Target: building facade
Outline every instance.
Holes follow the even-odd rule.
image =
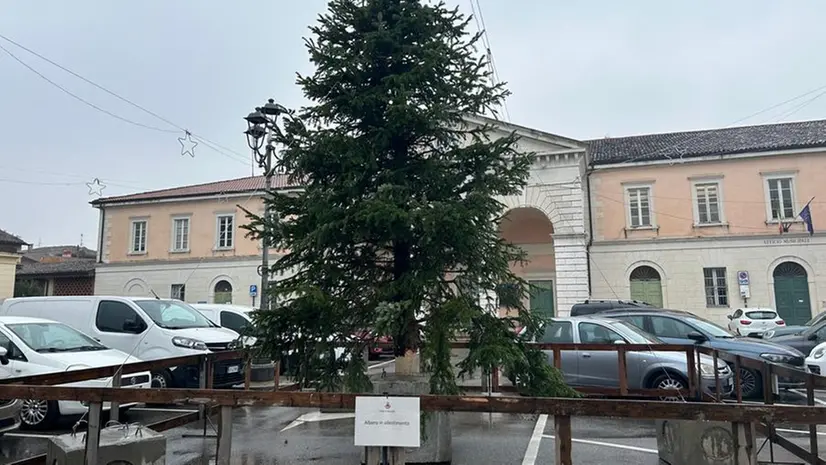
[[[91,203],[100,210],[99,250],[94,293],[135,296],[151,296],[153,291],[162,297],[177,297],[190,302],[231,302],[243,305],[255,304],[248,288],[261,282],[258,272],[262,251],[259,242],[248,239],[240,225],[247,220],[241,207],[263,214],[261,195],[263,177],[249,177],[212,183],[95,200]],[[533,258],[523,266],[514,265],[514,271],[540,289],[525,304],[548,315],[566,315],[573,304],[588,297],[587,245],[588,241],[588,197],[584,180],[588,163],[585,145],[577,141],[515,125],[476,117],[468,119],[470,124],[493,124],[492,138],[503,137],[515,131],[520,135],[519,150],[535,153],[535,162],[527,188],[520,194],[500,199],[504,206],[501,235],[524,249]],[[285,177],[275,179],[274,186],[284,189],[299,189],[289,185]]]
[[[250,240],[241,226],[248,221],[244,209],[257,214],[264,213],[261,192],[264,185],[263,177],[244,178],[94,200],[91,204],[100,210],[100,225],[95,285],[95,293],[99,295],[151,296],[178,298],[187,302],[230,303],[242,305],[256,305],[249,286],[261,284],[258,268],[261,263],[262,248],[260,241]],[[289,188],[285,177],[275,177],[275,187]]]
[[[5,298],[13,297],[14,293],[16,278],[16,269],[21,257],[21,251],[23,246],[28,244],[18,237],[4,231],[0,229],[0,301]]]
[[[660,134],[588,141],[591,166],[589,179],[593,242],[590,248],[592,297],[636,299],[667,308],[686,310],[725,325],[728,316],[738,307],[774,307],[789,324],[802,324],[826,307],[826,233],[816,229],[826,221],[826,191],[822,188],[826,173],[826,121],[810,121],[669,134]],[[807,204],[815,233],[810,234],[801,212]]]
[[[23,292],[16,293],[17,296],[30,296],[34,295],[53,296],[63,296],[94,295],[96,251],[84,247],[67,245],[30,248],[24,251],[20,262],[17,266],[16,279]]]

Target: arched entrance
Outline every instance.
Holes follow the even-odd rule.
[[[221,280],[215,284],[214,291],[214,296],[213,301],[217,304],[232,304],[232,296],[233,290],[232,286],[229,282],[225,280]]]
[[[788,261],[779,264],[773,272],[775,303],[777,312],[785,321],[789,325],[801,325],[807,322],[812,315],[807,272],[804,267],[794,262]]]
[[[555,259],[552,235],[554,231],[552,223],[541,210],[531,207],[520,207],[509,210],[499,224],[500,236],[506,241],[523,249],[527,255],[527,263],[511,263],[511,270],[517,275],[528,281],[532,286],[529,301],[523,302],[534,314],[552,318],[556,312],[556,302],[554,293]],[[508,315],[508,309],[514,307],[508,303],[513,296],[505,282],[497,291],[499,298],[501,315]]]
[[[662,308],[663,304],[662,286],[661,277],[658,271],[651,266],[643,265],[635,268],[630,275],[630,299],[646,302],[654,306]]]

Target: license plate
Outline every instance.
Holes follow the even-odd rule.
[[[240,367],[238,366],[229,366],[227,369],[227,373],[230,374],[238,373],[240,369]]]

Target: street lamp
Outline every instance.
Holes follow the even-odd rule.
[[[264,170],[265,182],[265,189],[270,190],[272,177],[274,175],[273,156],[275,149],[273,141],[273,132],[278,131],[277,122],[278,116],[288,111],[281,105],[275,103],[273,99],[269,99],[267,103],[261,107],[257,108],[243,119],[247,120],[248,128],[245,132],[248,144],[251,149],[258,164]],[[262,263],[258,272],[261,277],[260,294],[260,310],[268,310],[269,304],[267,297],[269,284],[268,239],[267,222],[265,222],[264,236],[265,240],[262,249]],[[268,222],[270,217],[269,205],[265,204],[265,217]]]

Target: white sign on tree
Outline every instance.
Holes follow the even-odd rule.
[[[416,397],[381,397],[357,396],[355,402],[355,446],[414,447],[420,447],[420,399]]]

